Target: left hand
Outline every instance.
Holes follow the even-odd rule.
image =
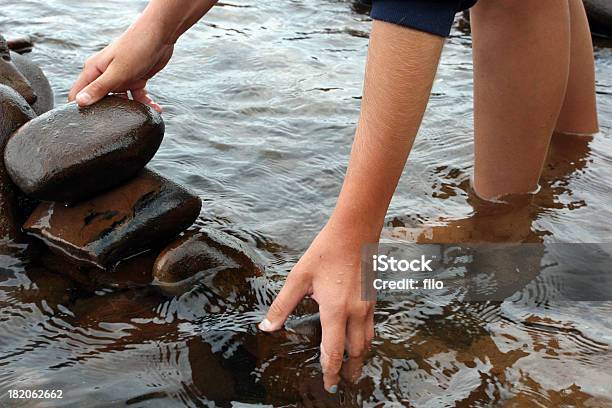
[[[322,329],[321,355],[320,360],[324,376],[324,387],[329,392],[335,394],[346,348],[349,356],[348,370],[350,378],[355,378],[360,371],[364,354],[369,350],[374,334],[373,314],[374,310],[374,302],[362,300],[361,279],[361,245],[367,242],[358,235],[352,237],[349,231],[328,224],[318,235],[306,252],[288,275],[284,286],[272,304],[265,319],[258,325],[261,330],[269,332],[281,329],[288,317],[303,298],[308,295],[318,302]]]

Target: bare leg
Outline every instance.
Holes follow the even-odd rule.
[[[588,21],[582,0],[569,0],[571,36],[571,50],[569,80],[564,103],[556,127],[556,132],[563,133],[591,135],[597,133],[599,129],[597,115],[595,85],[595,70],[593,54],[593,48]]]
[[[475,95],[475,153],[474,188],[481,197],[490,199],[509,194],[524,193],[536,190],[551,137],[554,130],[563,104],[568,80],[570,60],[570,21],[568,0],[489,0],[480,2],[472,10],[471,16],[473,40]]]

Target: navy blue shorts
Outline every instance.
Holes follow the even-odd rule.
[[[479,0],[365,0],[364,2],[372,4],[371,17],[374,19],[397,24],[441,36],[448,36],[456,13],[460,11],[465,10],[473,6]]]

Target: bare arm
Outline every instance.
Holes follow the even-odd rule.
[[[148,80],[165,67],[172,55],[174,44],[182,34],[206,14],[217,0],[152,0],[138,19],[114,42],[87,60],[85,67],[73,86],[69,94],[69,100],[76,100],[80,106],[89,105],[99,100],[110,92],[120,93],[130,91],[134,98],[150,105],[160,112],[162,108],[150,99],[145,89]]]
[[[349,353],[348,376],[353,378],[374,335],[373,316],[373,303],[361,300],[360,250],[363,244],[378,242],[388,205],[394,192],[421,122],[429,97],[444,40],[440,37],[375,20],[370,41],[361,115],[344,184],[335,209],[329,221],[288,276],[285,285],[271,306],[266,318],[260,325],[261,330],[272,331],[281,328],[288,316],[305,295],[311,295],[318,302],[323,332],[321,348],[321,362],[324,373],[325,388],[332,393],[336,391],[345,348]]]

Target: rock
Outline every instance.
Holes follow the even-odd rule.
[[[126,291],[102,295],[97,295],[86,298],[77,299],[71,309],[74,315],[77,327],[86,327],[97,326],[101,323],[123,323],[128,324],[134,319],[142,320],[151,319],[156,316],[156,309],[163,300],[155,293],[146,289],[135,291]]]
[[[201,202],[198,197],[175,183],[150,170],[145,169],[136,178],[121,186],[105,193],[91,200],[84,201],[72,207],[68,207],[52,202],[41,203],[25,223],[24,228],[28,233],[41,239],[53,250],[64,254],[79,262],[105,268],[121,260],[149,249],[170,240],[191,225],[200,213]]]
[[[25,193],[37,199],[64,202],[75,202],[92,197],[106,190],[122,184],[136,175],[155,154],[163,138],[164,126],[161,116],[149,107],[138,102],[116,97],[107,97],[91,107],[79,108],[74,102],[43,114],[18,130],[8,141],[4,155],[6,167],[15,184]]]
[[[72,300],[74,293],[74,286],[71,280],[66,277],[49,271],[40,267],[31,267],[27,269],[26,274],[31,283],[26,287],[22,287],[19,294],[15,294],[21,302],[28,303],[42,304],[44,302],[52,307],[56,307],[61,304],[68,305]]]
[[[21,126],[32,119],[36,116],[34,112],[25,100],[14,90],[4,85],[0,85],[0,153],[4,152],[7,141],[10,135]],[[19,194],[8,175],[3,161],[0,161],[0,238],[7,237],[15,237],[19,231],[22,220],[19,219]]]
[[[38,116],[54,108],[54,95],[50,84],[42,69],[28,58],[21,55],[15,52],[11,52],[11,57],[14,64],[20,72],[29,82],[37,96],[37,100],[31,105]]]
[[[0,34],[0,85],[5,85],[17,91],[29,104],[33,104],[37,100],[37,96],[29,82],[20,72],[13,62],[11,56],[6,40]]]
[[[591,27],[591,31],[596,34],[612,37],[612,2],[609,0],[584,0],[584,4],[589,18],[589,22]]]
[[[161,253],[155,262],[153,269],[153,275],[156,281],[163,284],[174,284],[190,278],[201,272],[207,271],[215,274],[222,270],[229,269],[236,271],[241,271],[240,276],[261,276],[263,268],[255,261],[256,257],[241,241],[223,232],[209,228],[204,228],[199,231],[189,231],[168,245]],[[237,275],[236,272],[227,275]]]
[[[31,52],[34,46],[33,42],[30,37],[18,37],[20,38],[15,38],[7,40],[7,45],[10,50],[20,54],[23,54]]]
[[[106,269],[101,269],[97,267],[86,265],[81,265],[74,263],[60,255],[48,250],[42,255],[41,260],[44,266],[57,274],[68,276],[86,290],[93,292],[108,288],[118,290],[131,289],[149,285],[152,281],[152,268],[159,251],[148,251],[121,261],[114,265]]]

